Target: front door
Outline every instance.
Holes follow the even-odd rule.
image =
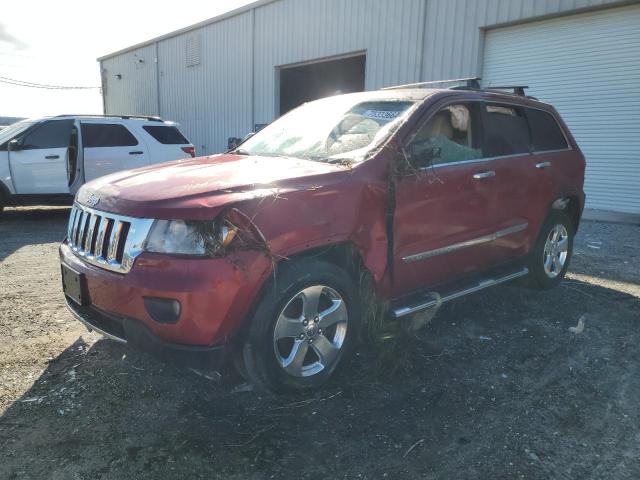
[[[14,187],[17,194],[60,194],[69,193],[68,183],[67,158],[72,128],[74,124],[73,120],[49,120],[35,126],[29,130],[12,144],[9,154],[9,160]]]
[[[87,182],[99,177],[116,172],[145,166],[149,164],[149,156],[147,148],[142,139],[137,138],[128,128],[121,124],[98,121],[86,121],[82,120],[81,133],[83,148],[84,170],[84,177]]]
[[[396,202],[394,222],[394,271],[393,290],[396,295],[434,286],[471,275],[491,264],[494,260],[488,239],[497,231],[495,185],[497,180],[490,161],[483,160],[479,105],[469,103],[446,106],[433,115],[418,130],[405,145],[406,161],[411,166],[398,176],[396,183]]]

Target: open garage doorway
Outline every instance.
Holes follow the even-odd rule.
[[[308,63],[301,65],[280,68],[280,116],[305,102],[341,93],[347,93],[363,91],[365,87],[365,76],[366,54],[360,54],[344,58]]]

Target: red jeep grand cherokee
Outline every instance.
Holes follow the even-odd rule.
[[[584,156],[554,108],[522,94],[483,90],[469,86],[449,89],[397,88],[331,97],[305,104],[270,125],[227,154],[185,160],[118,173],[90,182],[78,192],[69,223],[67,238],[60,247],[63,285],[69,308],[87,327],[113,339],[196,367],[213,366],[225,352],[234,352],[244,375],[261,388],[277,391],[317,386],[327,380],[354,345],[361,325],[361,277],[369,276],[377,300],[389,303],[391,315],[400,318],[434,306],[434,290],[445,301],[520,277],[533,287],[544,289],[557,285],[566,273],[583,206]]]

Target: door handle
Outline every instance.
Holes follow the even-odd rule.
[[[45,159],[58,159],[61,157],[58,155],[49,155],[45,156]]]
[[[537,163],[534,168],[541,169],[547,168],[551,166],[551,162],[547,161],[539,163]]]
[[[145,152],[141,151],[130,151],[129,154],[132,155],[141,155]]]
[[[484,172],[479,172],[474,174],[473,177],[475,179],[484,179],[488,178],[495,177],[496,174],[495,171],[482,171]]]

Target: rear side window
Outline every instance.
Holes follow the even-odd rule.
[[[522,108],[508,105],[492,104],[486,104],[484,107],[484,120],[483,124],[484,128],[484,157],[488,158],[502,156],[526,153],[529,152],[530,139],[529,128]]]
[[[535,109],[527,108],[526,112],[531,130],[532,138],[532,143],[534,151],[539,151],[562,150],[568,148],[566,139],[554,117],[550,113]]]
[[[85,148],[109,147],[132,146],[138,145],[138,141],[124,125],[117,124],[83,123],[81,127],[82,137],[83,144]]]
[[[143,129],[156,140],[160,143],[165,144],[169,144],[180,145],[189,144],[189,142],[175,126],[143,126]]]
[[[51,120],[36,126],[25,135],[21,141],[23,149],[36,149],[59,148],[65,148],[69,147],[71,132],[73,125],[73,120]]]

